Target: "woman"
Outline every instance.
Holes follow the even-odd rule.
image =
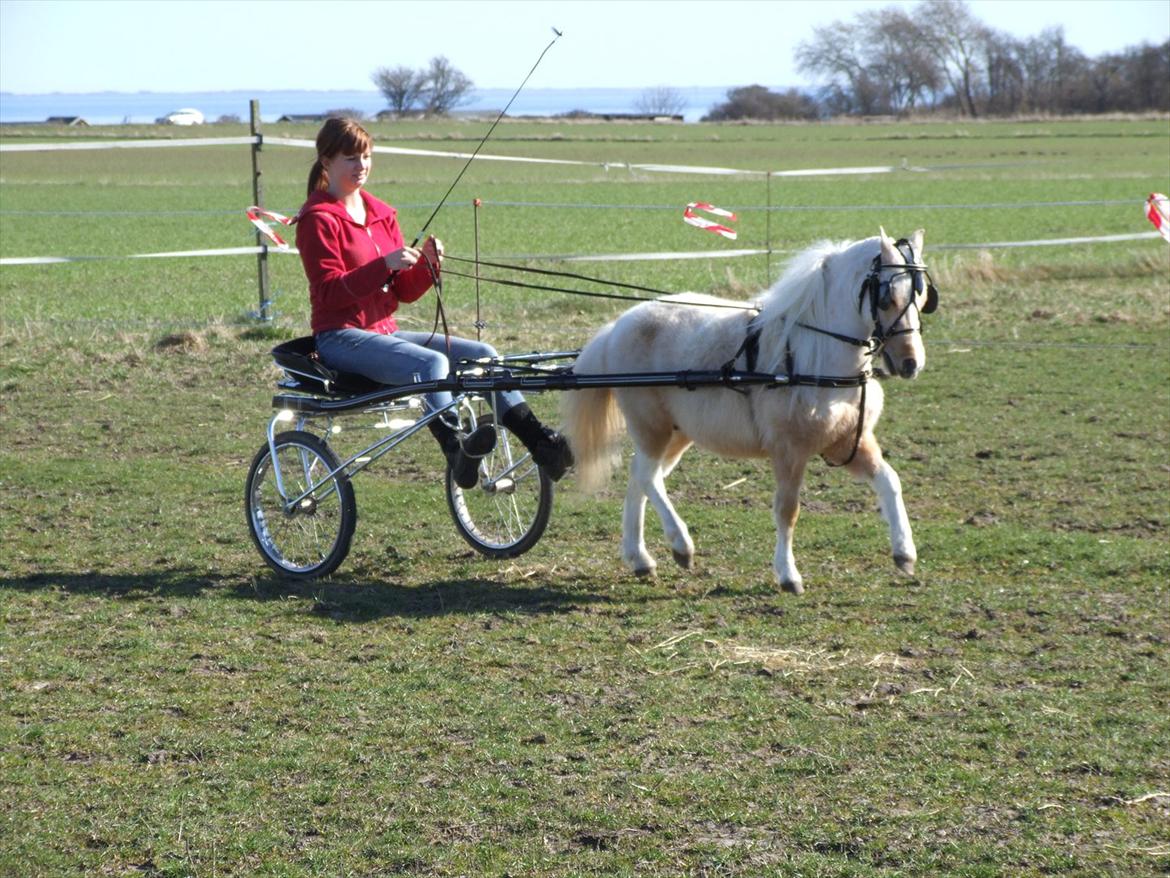
[[[492,346],[467,339],[399,330],[394,315],[400,303],[412,303],[424,295],[441,269],[442,243],[430,236],[420,249],[405,246],[394,208],[363,190],[371,169],[372,138],[359,124],[350,119],[329,118],[316,138],[317,158],[308,177],[308,198],[297,216],[296,242],[310,287],[311,325],[320,359],[330,368],[362,375],[380,383],[395,385],[446,378],[450,371],[446,350],[457,360],[497,356]],[[537,420],[518,392],[495,393],[498,420],[524,443],[539,466],[556,481],[573,462],[566,439]],[[474,487],[478,476],[478,458],[491,450],[496,434],[486,427],[461,440],[453,427],[436,417],[429,425],[450,463],[458,485]],[[426,409],[434,412],[452,403],[451,393],[427,394]]]

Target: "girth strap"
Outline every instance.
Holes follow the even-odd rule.
[[[736,363],[741,355],[745,356],[746,372],[755,372],[759,354],[759,343],[762,330],[755,322],[755,315],[749,321],[746,334],[743,341],[731,359],[720,368],[725,377],[736,371]],[[725,384],[740,393],[747,395],[747,389],[732,386],[728,377]]]

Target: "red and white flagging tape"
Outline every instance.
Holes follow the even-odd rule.
[[[264,221],[264,217],[285,226],[291,225],[292,219],[276,212],[266,210],[256,206],[249,206],[246,211],[248,218],[257,229],[266,237],[275,243],[278,248],[287,250],[289,245]]]
[[[737,239],[737,232],[727,226],[698,215],[693,211],[698,210],[733,221],[737,219],[734,213],[714,206],[705,202],[692,202],[687,205],[683,216],[684,222],[698,228],[706,230],[732,240]]]
[[[1170,241],[1170,201],[1165,194],[1151,193],[1147,199],[1146,216],[1165,240]]]

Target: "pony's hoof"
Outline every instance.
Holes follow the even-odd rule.
[[[794,580],[785,580],[780,583],[782,591],[793,594],[804,594],[804,588],[802,582]]]
[[[690,571],[694,569],[695,565],[694,556],[693,552],[687,553],[672,550],[672,555],[675,562],[680,568]]]
[[[913,576],[915,572],[915,567],[916,559],[908,556],[894,556],[894,561],[896,566],[899,571],[907,576]]]
[[[645,579],[654,577],[656,573],[656,566],[640,566],[632,568],[634,576],[640,579]]]

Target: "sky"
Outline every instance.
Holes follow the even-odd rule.
[[[529,88],[619,88],[762,85],[790,88],[812,84],[795,67],[794,50],[818,26],[849,20],[889,5],[914,10],[916,2],[851,0],[466,0],[402,2],[395,0],[166,0],[0,0],[0,90],[20,94],[115,91],[324,90],[375,90],[369,76],[377,67],[424,67],[431,56],[444,55],[480,88],[516,88],[551,39],[553,26],[564,32],[530,81]],[[1063,26],[1067,42],[1091,56],[1170,38],[1170,0],[968,0],[969,8],[981,22],[1018,37],[1035,36],[1048,27]]]

